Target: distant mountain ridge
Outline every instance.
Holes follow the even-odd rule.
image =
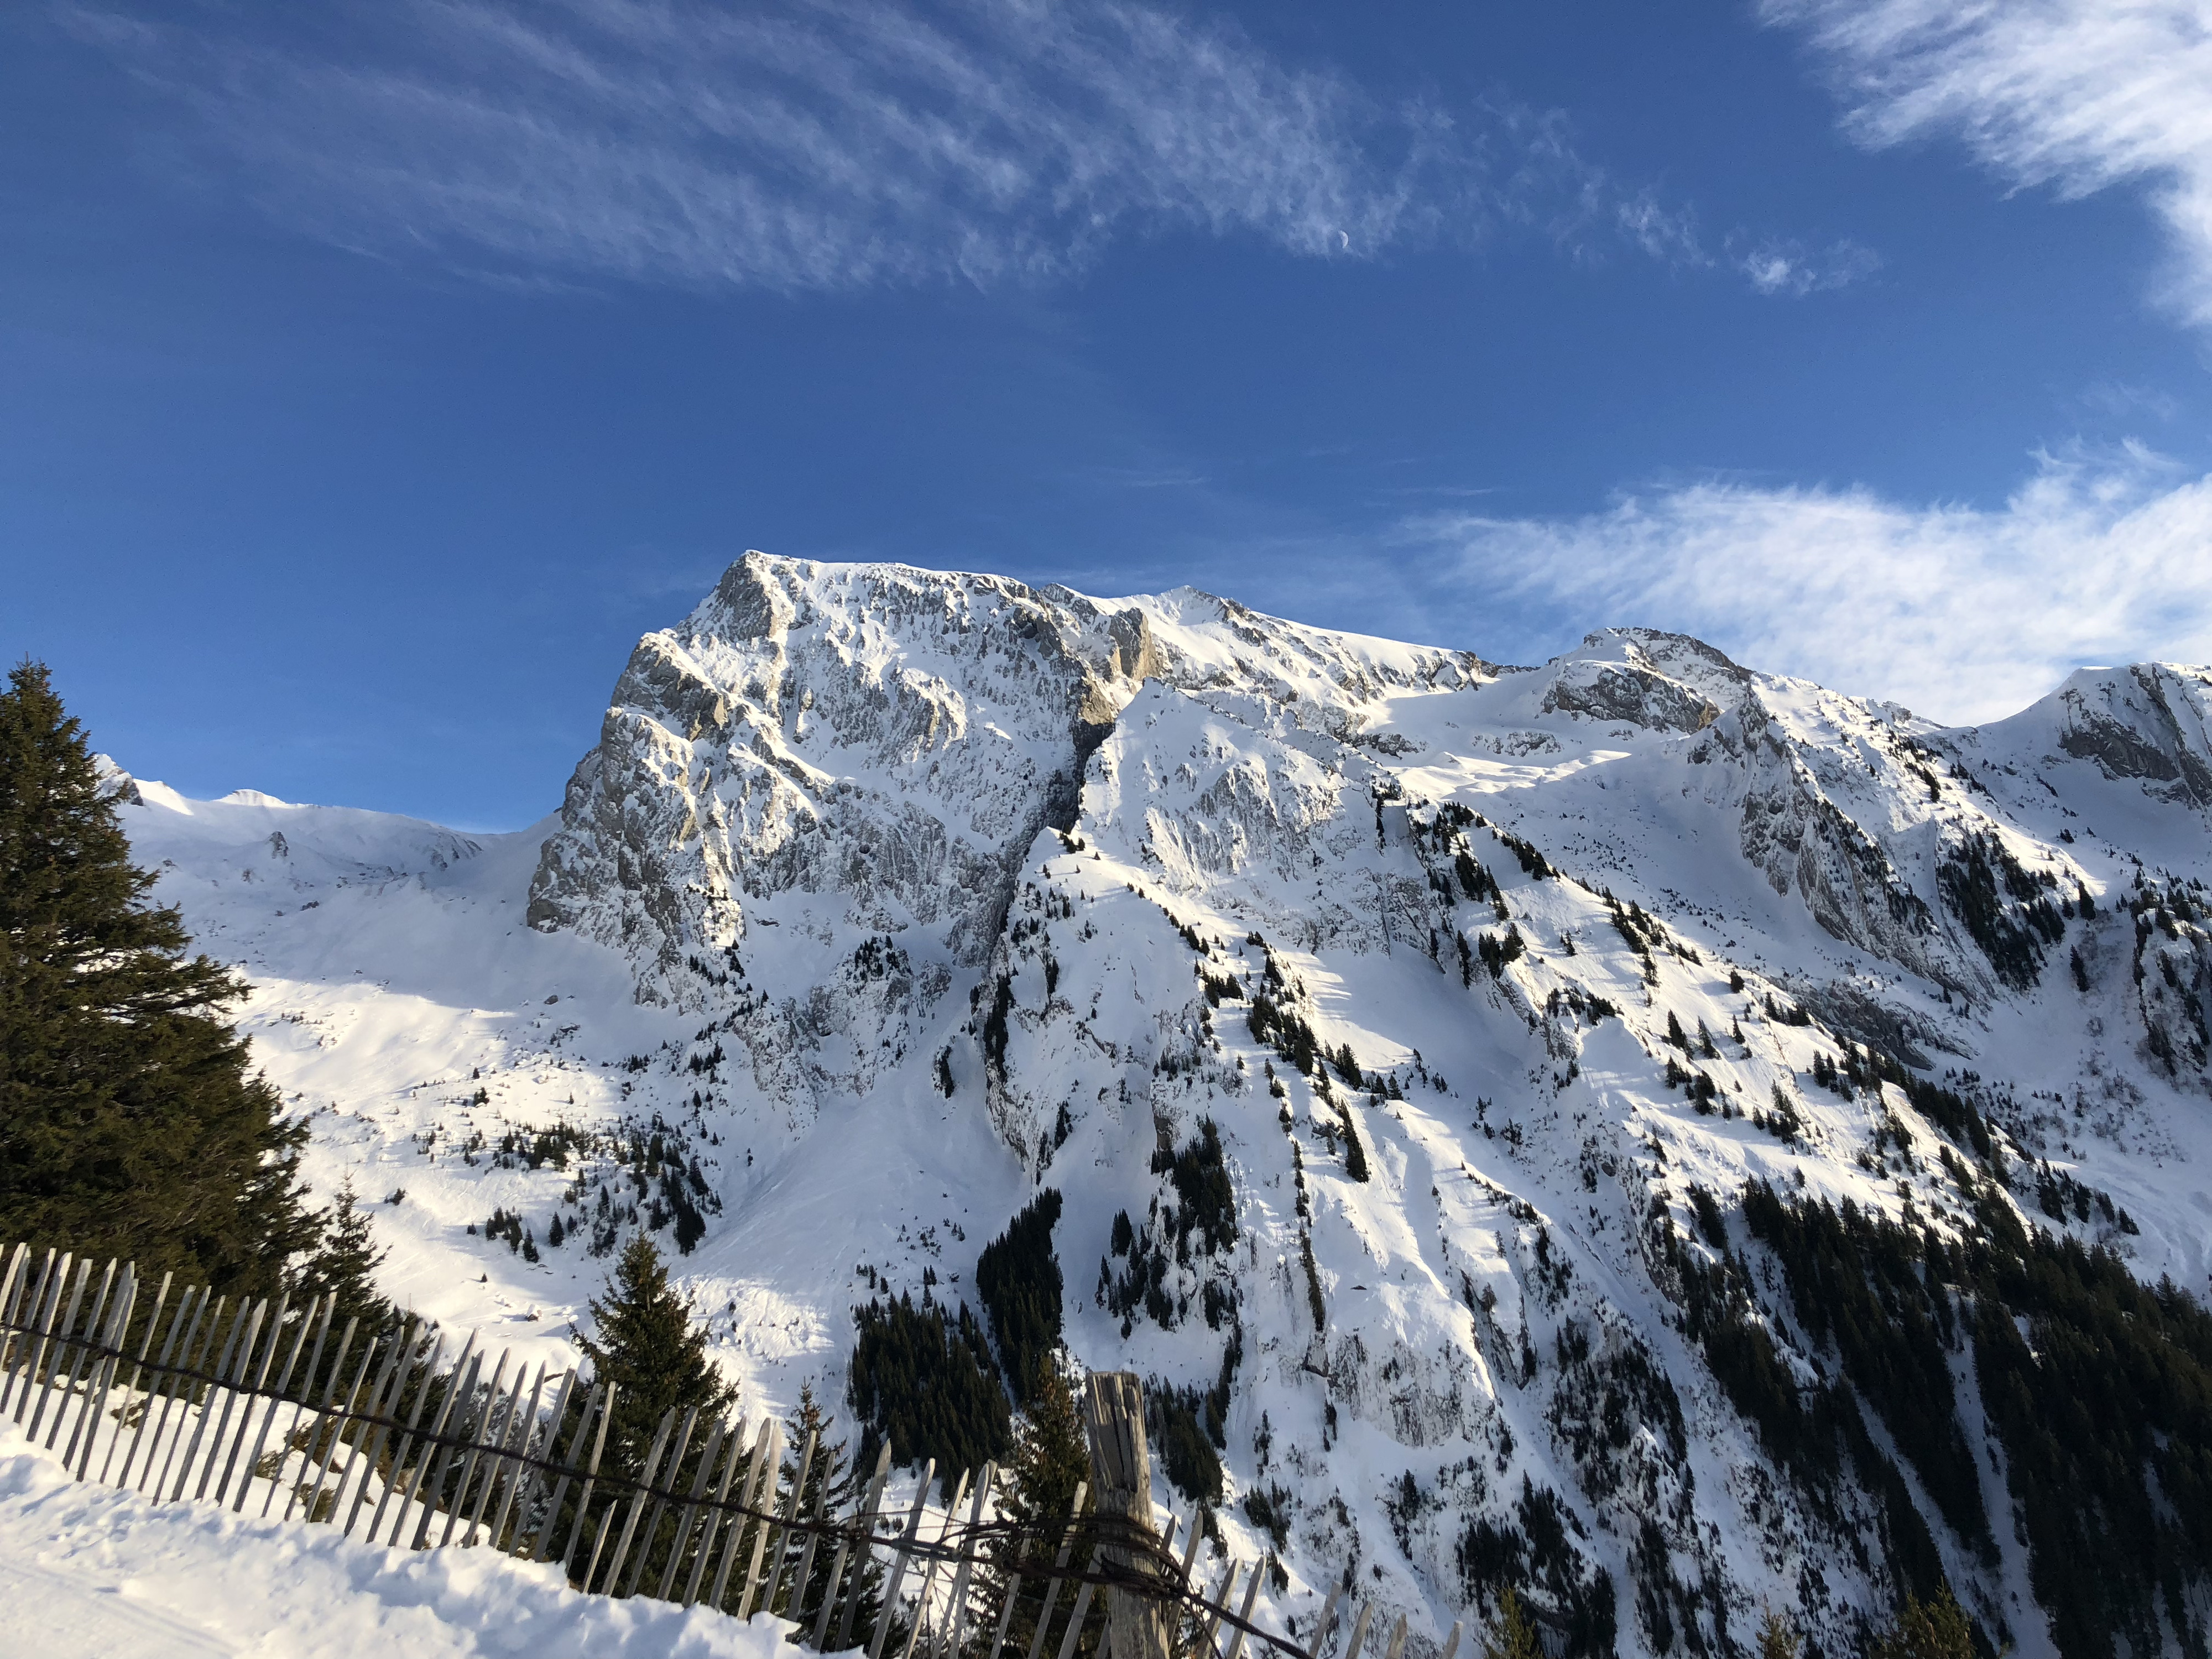
[[[1981,1338],[1915,1352],[1955,1372],[1961,1466],[1892,1419],[1875,1374],[1801,1297],[1790,1219],[1772,1206],[1826,1199],[1964,1249],[2020,1234],[2103,1246],[2201,1296],[2212,1270],[2212,671],[2161,664],[2082,672],[2011,720],[1963,729],[1745,667],[1683,635],[1609,629],[1539,669],[1290,623],[1194,590],[1106,601],[993,577],[745,556],[684,622],[640,641],[555,819],[509,837],[240,794],[206,804],[138,783],[125,822],[205,945],[253,976],[247,1020],[270,1074],[315,1120],[318,1182],[352,1171],[395,1245],[393,1291],[451,1320],[556,1316],[598,1284],[597,1250],[633,1224],[704,1231],[684,1267],[747,1390],[784,1402],[811,1376],[839,1398],[854,1306],[882,1290],[960,1301],[978,1249],[1042,1184],[1060,1189],[1067,1342],[1085,1364],[1136,1368],[1202,1426],[1223,1470],[1218,1523],[1245,1556],[1279,1554],[1278,1614],[1307,1616],[1332,1581],[1413,1612],[1416,1646],[1513,1579],[1577,1650],[1732,1652],[1772,1605],[1840,1653],[1936,1560],[1987,1632],[2026,1654],[2081,1650],[2038,1511],[2007,1486],[2019,1447],[1973,1401]],[[1850,1410],[1839,1465],[1795,1462],[1734,1354],[1790,1381],[1779,1412]],[[2149,1626],[2118,1599],[2100,1628],[2179,1650],[2204,1626],[2212,1585],[2161,1567],[2181,1589]],[[1946,1296],[1939,1323],[1994,1295],[1956,1265],[1884,1294]],[[1225,1171],[1230,1213],[1199,1212],[1193,1158]],[[484,1231],[493,1210],[527,1223],[532,1262]]]

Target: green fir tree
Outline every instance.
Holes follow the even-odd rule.
[[[631,1477],[641,1470],[661,1419],[673,1407],[679,1423],[685,1411],[696,1405],[702,1425],[726,1407],[735,1392],[705,1356],[706,1330],[693,1321],[691,1305],[671,1285],[666,1267],[649,1236],[640,1232],[625,1247],[609,1280],[605,1298],[589,1302],[594,1334],[574,1333],[597,1381],[614,1384],[617,1390],[603,1467]],[[694,1437],[702,1446],[704,1429]]]
[[[284,1120],[277,1091],[249,1069],[249,1049],[223,1018],[246,985],[206,955],[192,956],[179,912],[144,902],[156,877],[133,865],[114,790],[100,778],[80,723],[67,714],[44,666],[27,660],[13,670],[0,699],[0,1237],[38,1240],[85,1255],[134,1259],[143,1279],[165,1271],[233,1295],[274,1293],[297,1261],[318,1249],[322,1219],[305,1207],[295,1163],[306,1129]]]
[[[1018,1421],[1012,1453],[1000,1486],[997,1517],[1013,1534],[1042,1529],[1053,1542],[1032,1541],[1024,1555],[1012,1540],[994,1540],[979,1571],[978,1621],[994,1632],[1018,1572],[1019,1583],[1006,1639],[1006,1652],[1026,1654],[1031,1645],[1062,1529],[1073,1516],[1077,1488],[1091,1480],[1091,1467],[1084,1426],[1068,1382],[1056,1364],[1046,1364],[1037,1378],[1028,1410]],[[1073,1604],[1077,1586],[1064,1582],[1047,1634],[1057,1644]],[[1094,1610],[1079,1646],[1081,1653],[1094,1653],[1103,1635],[1103,1598],[1094,1597]],[[1087,1569],[1091,1551],[1079,1534],[1067,1568],[1073,1572]]]

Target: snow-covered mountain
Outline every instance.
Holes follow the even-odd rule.
[[[240,793],[211,803],[135,782],[125,823],[205,948],[246,968],[257,1054],[316,1130],[310,1176],[377,1200],[394,1293],[439,1317],[560,1346],[623,1228],[661,1228],[750,1401],[787,1405],[805,1379],[840,1399],[854,1306],[884,1290],[961,1300],[980,1249],[1043,1185],[1059,1190],[1068,1344],[1085,1364],[1142,1370],[1217,1435],[1226,1486],[1218,1522],[1243,1559],[1278,1552],[1274,1617],[1303,1616],[1340,1580],[1440,1631],[1510,1562],[1577,1643],[1609,1626],[1620,1653],[1728,1651],[1773,1606],[1837,1653],[1889,1607],[1903,1546],[1877,1480],[1795,1479],[1717,1374],[1684,1280],[1740,1260],[1750,1319],[1806,1389],[1839,1375],[1834,1346],[1799,1320],[1740,1211],[1747,1180],[1964,1237],[1990,1202],[2201,1295],[2212,1272],[2212,1118],[2203,879],[2212,872],[2212,672],[2165,665],[2086,671],[2013,720],[1965,730],[1744,667],[1683,636],[1609,629],[1539,670],[1294,624],[1193,591],[1107,601],[991,577],[745,556],[683,623],[639,643],[556,817],[507,836]],[[1994,1431],[1961,1405],[1990,1527],[1961,1527],[1876,1410],[1869,1430],[1971,1611],[2026,1655],[2057,1651]]]

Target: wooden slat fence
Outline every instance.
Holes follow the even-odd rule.
[[[867,1659],[1087,1659],[1100,1644],[1099,1596],[1164,1632],[1158,1658],[1243,1659],[1248,1643],[1281,1659],[1317,1659],[1341,1626],[1337,1591],[1303,1642],[1253,1622],[1262,1568],[1226,1560],[1210,1587],[1194,1577],[1200,1518],[1170,1519],[1163,1535],[1079,1489],[1071,1518],[1027,1528],[995,1518],[996,1467],[958,1476],[951,1501],[933,1510],[931,1462],[902,1511],[889,1506],[890,1447],[866,1478],[849,1480],[850,1510],[834,1516],[814,1439],[787,1448],[781,1422],[666,1412],[635,1468],[609,1440],[617,1390],[573,1371],[551,1374],[408,1320],[376,1332],[335,1318],[335,1298],[233,1300],[164,1279],[147,1294],[132,1266],[16,1244],[0,1265],[0,1409],[75,1475],[168,1503],[187,1501],[325,1525],[392,1547],[487,1547],[561,1565],[580,1589],[787,1620],[816,1652],[866,1649]],[[1362,1605],[1329,1659],[1361,1659],[1373,1608]],[[1398,1617],[1381,1659],[1402,1659],[1407,1626]],[[1441,1659],[1454,1659],[1462,1632],[1455,1624]]]

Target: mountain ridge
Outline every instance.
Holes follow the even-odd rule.
[[[555,819],[505,837],[245,798],[201,805],[141,784],[125,821],[208,947],[246,963],[257,1053],[315,1126],[318,1184],[354,1170],[382,1197],[399,1292],[457,1322],[576,1307],[604,1243],[630,1225],[698,1226],[690,1279],[732,1371],[772,1399],[842,1374],[853,1307],[885,1288],[958,1300],[979,1247],[1042,1183],[1062,1191],[1066,1338],[1083,1362],[1139,1369],[1203,1424],[1226,1474],[1219,1526],[1245,1555],[1278,1552],[1285,1618],[1346,1574],[1414,1615],[1417,1647],[1516,1571],[1581,1650],[1729,1652],[1770,1603],[1829,1648],[1850,1646],[1916,1569],[1894,1480],[1971,1613],[2024,1653],[2054,1650],[2032,1546],[1937,1498],[1863,1386],[1870,1460],[1818,1490],[1779,1457],[1718,1364],[1697,1285],[1767,1256],[1737,1198],[1749,1182],[1969,1240],[1998,1212],[2203,1290],[2212,1260],[2204,1024],[2212,945],[2198,921],[2212,790],[2212,672],[2165,664],[2080,672],[2011,720],[1960,729],[1745,667],[1686,635],[1610,629],[1536,669],[1285,623],[1194,590],[1106,601],[991,577],[745,556],[684,622],[641,641]],[[1784,1292],[1747,1272],[1730,1305],[1810,1399],[1844,1371]],[[1216,1146],[1233,1215],[1197,1215],[1176,1165]],[[532,1263],[476,1229],[493,1206],[531,1219]],[[1978,1512],[2013,1506],[1991,1474]]]

